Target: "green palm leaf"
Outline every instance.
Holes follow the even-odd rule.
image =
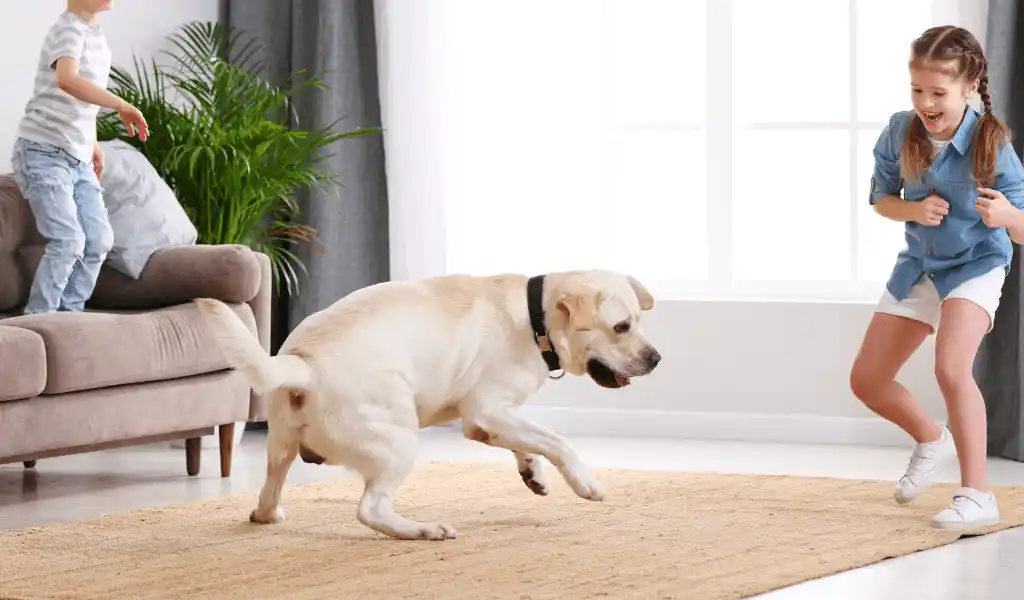
[[[316,230],[302,223],[297,196],[307,190],[323,190],[336,199],[340,185],[324,165],[333,144],[381,133],[381,129],[371,127],[342,132],[337,122],[307,131],[297,127],[302,122],[293,100],[299,94],[324,93],[323,76],[298,70],[280,85],[273,85],[262,77],[261,46],[254,40],[243,41],[241,33],[217,23],[195,22],[186,24],[169,37],[171,49],[164,64],[134,60],[134,74],[119,68],[111,69],[110,90],[142,110],[150,127],[150,137],[144,143],[126,133],[116,113],[102,113],[98,127],[101,140],[120,139],[141,150],[172,189],[199,232],[200,244],[243,244],[267,254],[271,259],[276,287],[292,294],[298,293],[300,275],[309,275],[295,251],[297,245],[318,243]]]

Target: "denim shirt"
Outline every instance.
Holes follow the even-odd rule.
[[[978,124],[979,113],[968,105],[961,125],[951,140],[917,182],[905,182],[900,174],[899,155],[904,137],[914,115],[913,110],[894,113],[878,138],[873,151],[875,164],[871,182],[869,203],[873,205],[887,195],[901,195],[908,201],[920,201],[933,193],[949,202],[949,212],[937,226],[926,226],[913,222],[906,222],[906,246],[898,255],[886,288],[898,301],[906,298],[912,286],[924,276],[931,278],[941,299],[962,283],[1000,266],[1008,273],[1012,254],[1012,244],[1005,227],[991,228],[985,225],[975,207],[975,200],[981,195],[973,175],[972,139]],[[1006,143],[999,152],[993,189],[1000,191],[1014,207],[1024,210],[1024,169],[1011,144]]]

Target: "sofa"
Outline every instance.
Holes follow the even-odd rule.
[[[211,296],[225,302],[239,315],[266,350],[270,343],[271,265],[267,256],[240,245],[197,245],[161,248],[151,256],[138,280],[104,266],[86,311],[22,315],[35,269],[46,245],[12,176],[0,174],[0,464],[19,463],[33,469],[39,459],[170,440],[185,439],[186,472],[190,477],[199,474],[202,436],[218,434],[220,445],[220,475],[230,477],[235,424],[265,420],[266,400],[252,392],[240,373],[230,368],[204,326],[192,299]]]

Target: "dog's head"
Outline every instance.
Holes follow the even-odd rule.
[[[654,299],[648,290],[635,278],[608,271],[593,270],[549,275],[550,286],[547,296],[547,318],[550,338],[559,356],[563,369],[575,375],[588,374],[596,383],[607,388],[619,388],[629,384],[631,378],[650,374],[662,358],[645,336],[641,328],[641,314],[654,307]]]

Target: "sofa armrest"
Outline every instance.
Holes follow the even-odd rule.
[[[259,265],[261,279],[258,292],[248,303],[255,319],[259,342],[265,351],[269,353],[271,346],[272,298],[272,267],[270,259],[266,254],[259,252],[252,252]],[[251,391],[249,417],[249,421],[267,421],[268,401],[266,397]]]
[[[160,249],[151,256],[139,279],[135,280],[124,274],[109,268],[103,268],[93,294],[88,303],[89,308],[108,309],[149,309],[191,302],[194,298],[205,297],[214,298],[227,303],[247,303],[253,301],[262,290],[264,277],[259,259],[251,249],[243,245],[196,245]]]

